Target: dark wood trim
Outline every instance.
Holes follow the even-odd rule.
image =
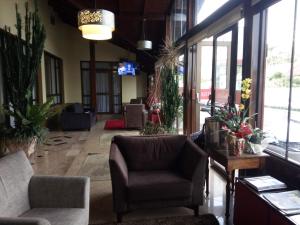
[[[230,105],[233,107],[235,106],[236,85],[237,71],[237,62],[238,44],[238,23],[237,23],[232,27],[232,31],[231,50],[230,69],[230,79],[229,94],[229,98],[228,100]]]
[[[183,97],[184,95],[183,102],[183,128],[184,134],[185,134],[189,133],[187,131],[189,127],[188,125],[189,119],[188,114],[189,116],[188,101],[188,91],[189,93],[188,87],[188,83],[189,65],[189,49],[186,44],[185,53],[185,64],[184,81],[184,92]],[[187,45],[187,42],[186,43]]]
[[[186,32],[187,34],[189,30],[193,28],[195,19],[195,0],[187,0],[187,19]]]
[[[251,71],[251,67],[252,47],[252,35],[248,35],[251,34],[252,34],[253,26],[253,16],[250,9],[251,3],[251,1],[246,1],[244,4],[244,17],[245,21],[244,26],[244,32],[243,49],[244,49],[243,53],[242,79],[249,78],[250,78]]]
[[[165,36],[165,40],[171,40],[172,36],[171,31],[171,27],[170,16],[166,16],[165,25],[165,29],[166,31]]]
[[[95,57],[95,41],[91,41],[89,42],[90,56],[90,81],[91,99],[91,104],[92,108],[96,109],[96,74]]]
[[[216,87],[215,89],[216,83],[216,71],[215,67],[216,63],[216,56],[217,52],[216,47],[216,41],[217,43],[215,36],[213,39],[213,50],[212,67],[212,80],[211,97],[211,115],[214,115],[215,103],[215,93]]]

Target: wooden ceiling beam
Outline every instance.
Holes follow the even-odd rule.
[[[143,18],[147,19],[149,21],[153,20],[154,21],[161,21],[165,20],[165,16],[162,14],[151,13],[147,14],[147,13],[142,15],[137,13],[120,12],[120,14],[116,16],[120,18],[120,19],[133,20],[143,20]]]

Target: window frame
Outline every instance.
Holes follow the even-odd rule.
[[[64,102],[64,89],[63,70],[63,60],[60,58],[47,51],[44,51],[44,56],[45,74],[46,92],[46,96],[47,100],[51,98],[52,97],[59,97],[60,99],[60,101],[56,103],[55,103],[52,105],[63,104]],[[48,57],[51,59],[49,60],[54,59],[56,65],[57,62],[59,72],[58,73],[58,80],[56,74],[55,72],[55,85],[56,93],[49,93],[49,83],[46,81],[48,80],[47,76],[48,76],[46,68],[46,57]],[[57,89],[57,81],[59,86]],[[55,70],[57,69],[55,64]],[[50,75],[53,76],[53,74]]]

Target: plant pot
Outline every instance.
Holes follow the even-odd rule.
[[[219,139],[220,126],[218,121],[211,117],[209,117],[205,119],[206,133],[206,141],[208,146],[215,147],[219,146],[220,138]]]
[[[234,135],[230,134],[227,135],[227,140],[229,155],[235,156],[239,156],[244,151],[245,145],[245,140],[242,138],[238,138]]]
[[[28,158],[31,157],[29,156],[35,152],[36,145],[37,143],[37,138],[35,137],[32,138],[27,140],[22,141],[14,139],[7,139],[1,140],[1,145],[0,143],[1,149],[2,156],[3,155],[8,154],[16,152],[20,150],[23,150]]]

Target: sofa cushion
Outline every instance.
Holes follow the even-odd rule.
[[[157,137],[143,136],[133,136],[129,137],[123,136],[115,136],[114,141],[118,146],[121,152],[124,157],[127,164],[129,170],[141,171],[142,170],[165,170],[174,168],[176,163],[177,158],[186,141],[187,137],[182,135],[175,135],[173,136],[161,136]]]
[[[45,219],[49,221],[51,225],[84,225],[88,224],[88,214],[86,210],[78,208],[34,208],[21,215],[21,217],[31,217],[36,218],[36,217]]]
[[[33,174],[33,171],[29,161],[23,151],[19,151],[19,152],[9,155],[0,159],[0,215],[3,217],[15,217],[20,215],[31,208],[30,207],[28,192],[28,188],[30,180]]]
[[[140,171],[136,172],[129,172],[128,191],[129,201],[134,202],[152,200],[150,201],[158,200],[162,200],[173,199],[171,200],[179,199],[183,199],[190,198],[192,193],[192,183],[188,180],[171,171]]]

